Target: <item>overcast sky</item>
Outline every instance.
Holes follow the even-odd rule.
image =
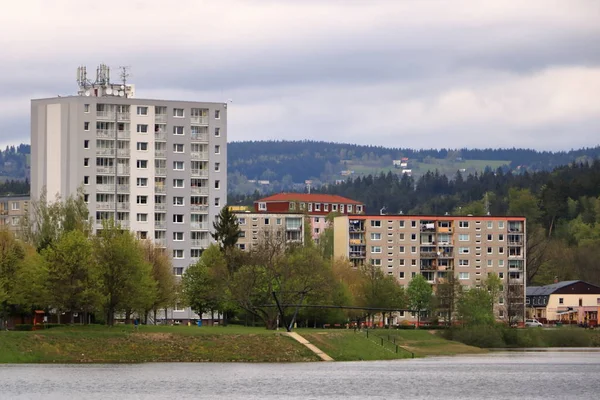
[[[0,122],[0,144],[29,142],[29,99],[76,94],[75,72],[78,65],[86,65],[91,72],[101,63],[109,64],[116,78],[119,65],[131,65],[130,82],[136,85],[136,97],[212,101],[232,101],[229,107],[229,140],[306,139],[411,148],[514,147],[559,150],[600,145],[600,0],[380,0],[238,0],[117,0],[7,0],[0,15]]]

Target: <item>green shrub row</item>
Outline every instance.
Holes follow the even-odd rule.
[[[33,324],[16,324],[14,330],[17,331],[32,331],[34,326]],[[61,327],[66,325],[63,324],[50,323],[37,326],[41,329],[48,329],[56,327]]]

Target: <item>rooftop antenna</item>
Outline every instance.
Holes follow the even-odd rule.
[[[305,183],[307,187],[307,191],[309,195],[310,194],[311,188],[312,180],[306,180]]]
[[[380,215],[385,215],[384,213],[386,209],[386,206],[383,206],[380,210]]]

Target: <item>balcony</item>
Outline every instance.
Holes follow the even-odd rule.
[[[101,111],[97,111],[96,114],[96,118],[99,120],[109,120],[114,121],[116,115],[115,111],[112,111],[105,110]]]
[[[112,129],[97,129],[96,132],[96,136],[97,138],[106,139],[114,139],[115,137],[115,133],[116,131]]]
[[[115,149],[113,148],[97,148],[96,151],[96,155],[99,156],[114,156],[115,154]]]
[[[117,171],[119,175],[129,175],[130,171],[130,168],[127,166],[119,166]]]
[[[207,116],[191,116],[190,119],[190,123],[194,125],[208,125],[209,121]]]
[[[349,254],[349,258],[366,258],[366,251],[350,251]]]
[[[192,194],[207,195],[208,195],[209,190],[208,187],[204,187],[192,186],[190,190]]]
[[[129,139],[131,135],[130,136],[130,131],[126,130],[118,130],[117,133],[116,137],[119,139]]]
[[[208,230],[208,223],[206,222],[191,222],[190,225],[190,229],[195,230]]]
[[[167,121],[167,115],[165,114],[155,114],[155,122],[158,123],[166,123]]]
[[[350,245],[365,245],[365,240],[363,239],[350,239],[349,241]]]
[[[440,252],[438,258],[447,259],[452,258],[454,257],[453,252]]]
[[[167,245],[167,243],[166,239],[155,239],[154,242],[156,247],[158,247],[165,248]]]
[[[164,185],[156,185],[154,189],[155,193],[166,193],[166,186]]]
[[[154,225],[155,227],[155,229],[166,229],[167,224],[166,221],[155,221]]]
[[[450,227],[438,227],[437,230],[438,233],[452,233],[452,228]]]
[[[124,229],[129,229],[130,225],[130,221],[128,220],[117,220],[116,223],[117,226],[119,226]]]
[[[155,203],[155,208],[154,206],[155,211],[166,211],[167,207],[167,205],[163,203]]]
[[[191,247],[196,247],[205,248],[209,247],[210,243],[209,244],[209,239],[192,239],[191,242]]]
[[[192,169],[191,172],[191,176],[194,177],[208,177],[209,173],[207,169]]]
[[[193,212],[198,212],[207,213],[209,209],[209,206],[207,205],[203,205],[193,204],[190,206],[190,210]]]
[[[130,119],[130,113],[128,112],[118,112],[117,115],[117,120],[120,121],[129,121]]]
[[[129,192],[130,188],[130,185],[128,184],[119,184],[117,188],[118,192]]]
[[[114,193],[115,189],[115,185],[111,184],[99,184],[97,185],[96,186],[96,190],[99,192],[109,192]]]
[[[124,149],[124,148],[122,149],[118,149],[117,151],[117,155],[120,157],[130,157],[130,150],[128,149]]]
[[[155,150],[155,157],[158,158],[166,158],[166,150]]]
[[[114,210],[115,208],[115,203],[113,202],[97,202],[96,205],[96,209],[99,210]]]
[[[506,243],[508,243],[508,246],[523,246],[524,242],[523,240],[510,240]]]
[[[120,210],[129,210],[130,208],[130,203],[128,202],[117,202],[117,209]]]
[[[155,140],[158,141],[166,141],[167,139],[167,134],[166,132],[158,131],[159,132],[155,132]]]
[[[192,152],[191,151],[190,156],[192,160],[208,160],[208,152]]]
[[[165,176],[166,174],[166,168],[155,168],[155,174],[158,175]]]
[[[111,166],[97,166],[96,170],[97,174],[115,174],[115,168]]]
[[[423,258],[437,258],[437,253],[435,252],[427,251],[424,251],[420,252],[420,257]]]
[[[191,140],[197,142],[208,142],[208,133],[192,133],[191,136]]]

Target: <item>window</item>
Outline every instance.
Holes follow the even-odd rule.
[[[467,259],[459,259],[459,266],[469,266],[469,260]]]
[[[371,259],[371,264],[374,266],[381,266],[381,259]]]
[[[416,254],[417,250],[417,247],[415,246],[411,246],[411,252],[412,254]]]
[[[184,144],[178,143],[174,144],[173,145],[173,152],[176,153],[184,153]]]
[[[220,189],[220,180],[215,180],[215,189]]]
[[[220,119],[220,110],[215,110],[214,117],[215,115],[215,119]]]
[[[469,278],[469,273],[467,272],[459,272],[459,280],[468,280]]]
[[[491,247],[487,247],[487,254],[493,254],[493,248]]]
[[[399,246],[399,252],[403,254],[405,253],[405,246]]]
[[[459,228],[468,228],[469,226],[469,222],[467,221],[459,221]]]
[[[220,164],[219,162],[215,162],[214,167],[215,172],[219,172],[220,170]]]
[[[399,240],[405,240],[405,235],[404,233],[400,233],[399,236]]]
[[[174,161],[173,164],[173,169],[177,171],[181,171],[184,170],[184,162],[182,161]]]
[[[564,299],[563,298],[559,298],[559,304],[564,304]]]
[[[221,206],[220,205],[220,198],[216,197],[214,201],[214,205],[217,207]]]
[[[216,154],[220,154],[220,145],[215,145],[214,149],[215,153]]]
[[[148,125],[146,124],[137,124],[137,132],[140,133],[147,133],[148,131]]]
[[[84,140],[84,149],[89,149],[89,140]]]
[[[220,137],[220,128],[218,127],[216,127],[214,131],[214,136],[216,137]]]
[[[143,240],[147,239],[148,237],[148,232],[146,231],[138,231],[137,234],[137,238]]]
[[[184,233],[182,232],[173,232],[173,240],[176,241],[183,241],[184,239]]]
[[[371,240],[381,240],[381,233],[371,233]]]
[[[329,211],[329,204],[324,204],[324,210],[322,211],[327,212]]]
[[[137,178],[137,187],[147,187],[148,185],[148,178]]]
[[[85,113],[89,113],[90,111],[90,104],[84,104],[84,111]]]
[[[138,195],[136,198],[136,203],[139,204],[147,204],[148,202],[148,196],[142,195]]]
[[[184,271],[184,268],[182,267],[174,267],[173,270],[173,274],[176,276],[182,276]],[[179,305],[176,305],[176,307],[179,307]]]
[[[416,221],[414,220],[412,221],[411,222],[411,227],[415,228],[417,225]]]
[[[381,227],[381,221],[377,220],[371,220],[370,223],[371,223],[371,227]]]
[[[504,272],[500,272],[499,271],[498,276],[500,279],[504,279]]]
[[[411,241],[416,241],[416,234],[412,233],[414,234],[411,234]]]
[[[498,260],[498,267],[504,267],[504,260]]]
[[[499,229],[503,229],[504,227],[504,223],[503,221],[499,221],[498,223],[498,227]]]
[[[411,262],[411,266],[415,266],[417,265],[417,261],[416,259],[412,259]]]
[[[173,115],[174,117],[183,118],[184,116],[184,109],[180,108],[174,108],[173,111]]]
[[[84,158],[84,165],[85,167],[89,166],[89,158]]]
[[[191,258],[197,258],[201,257],[203,250],[204,249],[191,249],[190,254]]]
[[[173,252],[173,258],[176,259],[183,259],[184,257],[184,250],[182,249],[174,249]]]
[[[88,122],[84,122],[84,129],[85,131],[89,131],[89,127],[90,123]]]
[[[173,222],[176,223],[184,223],[184,215],[182,214],[173,214]]]
[[[259,202],[258,207],[259,211],[266,211],[267,209],[266,203],[264,202]]]
[[[493,239],[493,235],[492,234],[488,234],[487,236],[487,240],[490,241],[494,240]]]
[[[176,188],[184,188],[184,180],[182,179],[174,179],[173,182],[173,187]]]
[[[504,249],[503,247],[499,247],[498,250],[498,254],[504,254]]]
[[[137,160],[136,165],[138,169],[147,169],[148,163],[148,161],[146,160]]]
[[[88,185],[89,183],[89,176],[84,176],[84,185]]]
[[[371,253],[381,253],[382,251],[382,250],[381,246],[371,246]]]
[[[338,209],[338,205],[336,204],[332,204],[332,212],[336,212]],[[376,221],[379,222],[379,226],[378,224],[379,228],[381,226],[381,222],[380,221]]]
[[[148,214],[144,213],[138,213],[136,217],[137,222],[147,222],[148,218]]]
[[[137,150],[140,151],[147,151],[148,149],[148,142],[137,142]]]
[[[405,273],[404,271],[400,271],[399,274],[399,279],[405,279]]]
[[[504,241],[504,236],[503,234],[499,234],[498,237],[498,241]]]
[[[487,265],[488,267],[492,267],[493,265],[493,260],[487,260]]]
[[[469,234],[459,234],[459,241],[467,241],[471,240],[469,238]]]
[[[491,221],[487,221],[487,227],[488,229],[492,229],[493,227],[493,222]]]
[[[137,109],[137,115],[145,116],[148,115],[148,107],[144,106],[138,106]]]
[[[400,228],[404,228],[405,226],[405,221],[399,221],[399,226]]]
[[[16,211],[20,209],[20,206],[18,202],[12,202],[12,203],[11,207],[13,211]]]
[[[183,206],[184,204],[184,197],[180,196],[177,196],[173,197],[173,205],[179,206]]]
[[[84,194],[84,201],[85,203],[89,203],[89,194]]]
[[[459,249],[458,253],[461,254],[469,254],[470,250],[468,247],[459,247]]]
[[[276,220],[276,224],[279,225],[283,224],[282,223],[282,219],[281,218],[277,218]]]
[[[182,126],[173,126],[173,134],[176,135],[184,135],[184,127]]]

